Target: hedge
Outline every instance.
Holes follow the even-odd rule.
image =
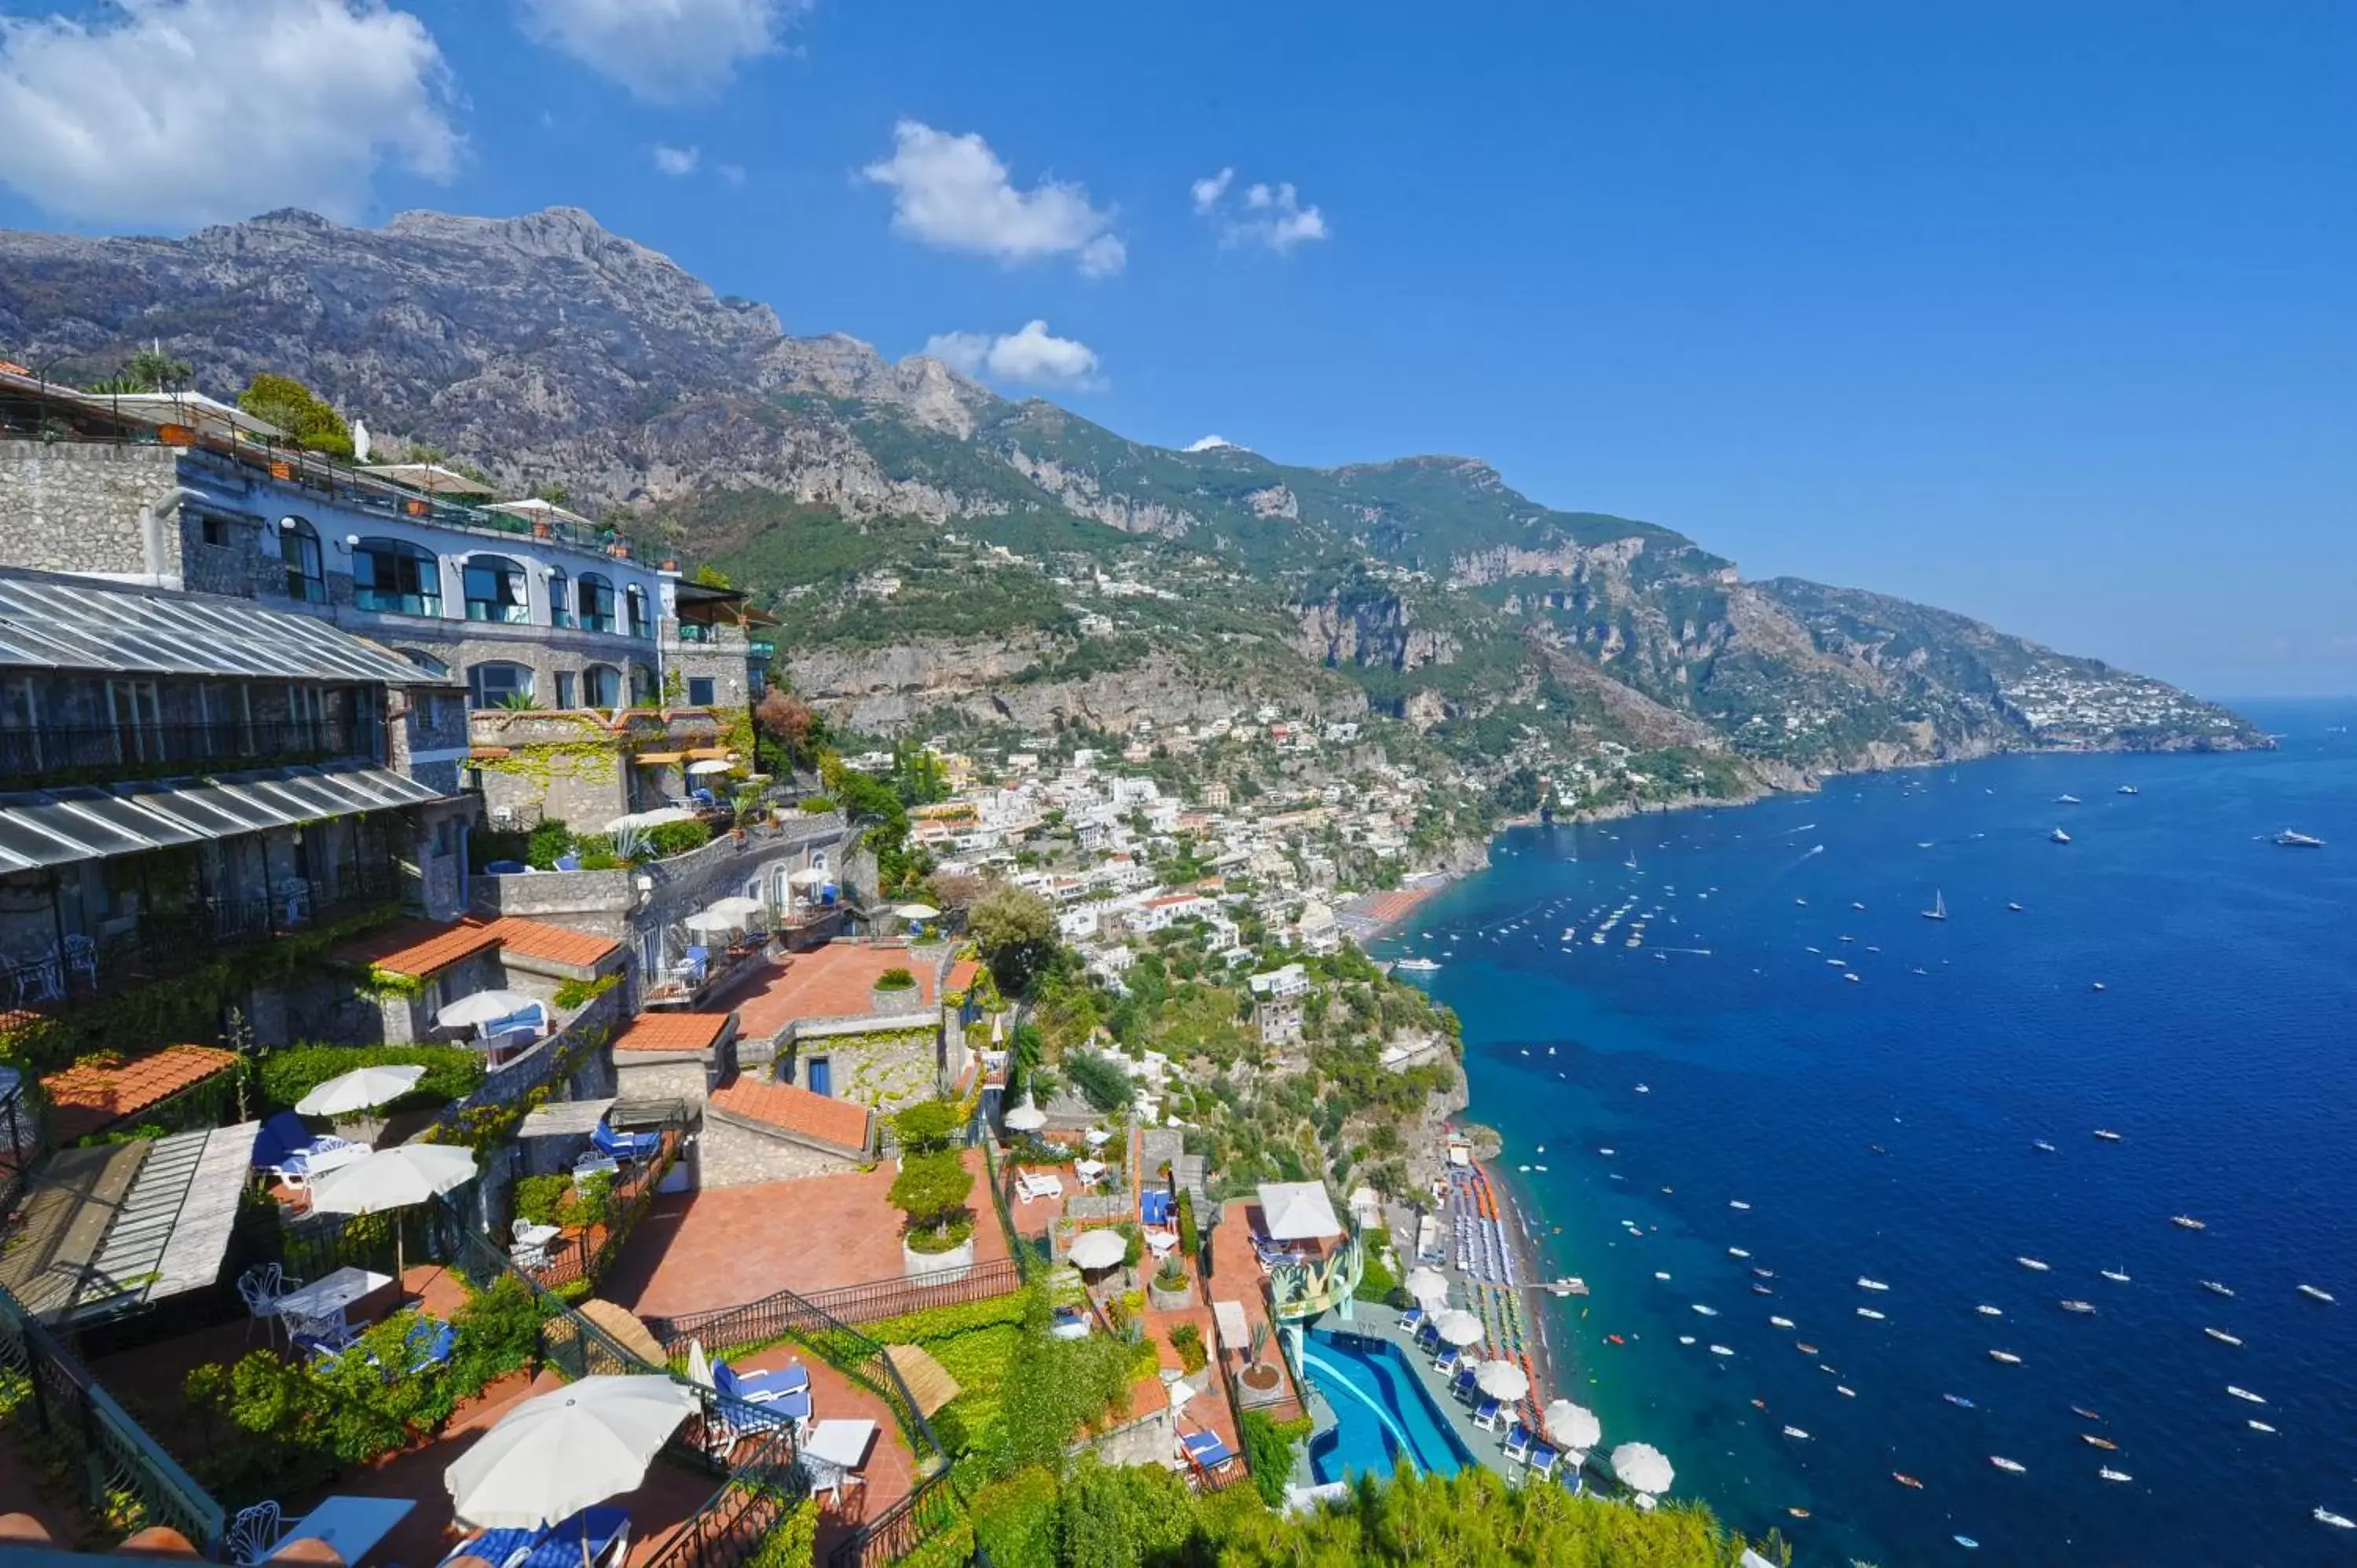
[[[483,1058],[472,1050],[453,1047],[420,1046],[351,1047],[312,1045],[274,1051],[261,1060],[259,1080],[262,1098],[270,1110],[290,1109],[317,1084],[365,1066],[419,1065],[427,1069],[414,1090],[389,1106],[378,1108],[377,1113],[456,1101],[472,1091],[484,1079]]]

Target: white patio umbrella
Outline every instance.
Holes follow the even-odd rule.
[[[685,771],[692,776],[707,776],[729,772],[737,765],[727,760],[716,758],[706,758],[689,763]]]
[[[686,918],[682,923],[687,929],[702,934],[715,934],[741,929],[744,923],[743,917],[712,908],[706,908]]]
[[[760,899],[739,895],[724,897],[715,901],[707,908],[711,912],[740,917],[748,917],[761,913],[765,907]]]
[[[1018,1132],[1032,1132],[1043,1127],[1048,1118],[1045,1112],[1027,1101],[1004,1113],[1003,1123],[1008,1129]]]
[[[699,1337],[691,1338],[686,1373],[688,1382],[706,1390],[716,1390],[716,1386],[707,1358]]]
[[[1503,1402],[1519,1401],[1527,1394],[1530,1385],[1528,1375],[1518,1364],[1500,1359],[1483,1361],[1476,1375],[1476,1385],[1487,1394]]]
[[[400,1098],[413,1090],[426,1071],[423,1066],[371,1066],[359,1069],[318,1083],[297,1101],[295,1109],[301,1115],[330,1117],[355,1114]]]
[[[447,1028],[476,1027],[512,1015],[533,1004],[535,999],[518,992],[504,990],[491,990],[470,994],[447,1004],[436,1014],[436,1023]]]
[[[544,499],[533,498],[488,504],[482,510],[520,517],[531,521],[563,522],[587,528],[597,526],[588,518]]]
[[[1610,1462],[1614,1474],[1633,1490],[1648,1496],[1657,1496],[1667,1491],[1674,1481],[1674,1471],[1669,1459],[1658,1449],[1642,1442],[1621,1444],[1611,1452]]]
[[[366,1215],[414,1206],[462,1186],[478,1173],[473,1150],[455,1145],[412,1144],[378,1151],[311,1181],[308,1187],[312,1212]],[[405,1274],[405,1239],[396,1226],[397,1269]]]
[[[618,817],[608,822],[602,831],[609,833],[631,828],[649,828],[676,822],[693,820],[696,813],[683,807],[663,806]]]
[[[1557,1399],[1549,1404],[1544,1413],[1542,1423],[1548,1436],[1566,1450],[1583,1453],[1594,1447],[1601,1436],[1600,1423],[1593,1412],[1566,1400]]]
[[[1449,1309],[1437,1315],[1433,1320],[1437,1333],[1444,1342],[1461,1349],[1479,1344],[1484,1337],[1485,1331],[1479,1318],[1462,1309]]]
[[[490,485],[472,479],[446,467],[432,463],[405,463],[364,467],[358,471],[432,494],[495,494]]]
[[[535,1529],[565,1519],[581,1509],[640,1487],[654,1455],[697,1403],[695,1391],[666,1376],[590,1376],[518,1404],[446,1470],[445,1482],[459,1520],[481,1528]]]
[[[992,1015],[991,1044],[995,1047],[1003,1045],[1005,1036],[1005,1016],[1003,1013]]]
[[[909,903],[893,907],[893,914],[905,920],[921,922],[938,918],[940,912],[932,907],[920,903]]]
[[[788,879],[790,886],[804,888],[821,886],[832,879],[829,872],[816,867],[806,867],[791,874]]]
[[[1067,1261],[1084,1272],[1108,1268],[1122,1262],[1127,1252],[1127,1240],[1116,1231],[1100,1229],[1088,1231],[1076,1240],[1067,1255]]]
[[[1420,1266],[1411,1271],[1405,1283],[1405,1287],[1413,1299],[1428,1306],[1437,1302],[1445,1303],[1450,1288],[1448,1278],[1438,1271],[1428,1266]]]

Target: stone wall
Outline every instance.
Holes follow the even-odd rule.
[[[836,1174],[861,1167],[860,1155],[835,1151],[714,1110],[707,1112],[699,1139],[699,1185],[710,1188]]]
[[[167,522],[167,558],[151,564],[146,553],[144,518],[147,507],[172,493],[178,484],[178,453],[160,446],[83,445],[0,439],[0,565],[57,572],[136,578],[153,572],[177,575],[182,568],[176,549],[180,534]]]
[[[632,934],[632,911],[638,898],[632,872],[619,869],[604,871],[549,872],[476,876],[471,880],[470,895],[473,910],[489,918],[513,916],[539,919],[629,944]]]
[[[939,1023],[911,1025],[905,1018],[875,1020],[877,1026],[828,1034],[815,1030],[795,1030],[790,1057],[781,1057],[779,1076],[790,1081],[804,1081],[809,1058],[823,1055],[831,1061],[830,1091],[834,1097],[865,1104],[884,1114],[937,1095],[942,1074]]]
[[[627,1051],[614,1058],[615,1093],[623,1100],[680,1100],[691,1107],[703,1107],[707,1095],[709,1070],[703,1061],[671,1058],[639,1060]]]

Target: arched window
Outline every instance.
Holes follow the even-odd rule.
[[[611,581],[600,573],[584,573],[578,580],[578,605],[579,625],[583,629],[609,632],[615,629],[615,596]]]
[[[433,553],[409,542],[386,538],[364,538],[352,547],[355,607],[364,610],[424,617],[441,617],[442,609],[439,562]]]
[[[659,687],[653,671],[648,666],[633,662],[629,668],[631,705],[635,707],[654,707],[659,705]]]
[[[427,673],[438,677],[446,677],[450,673],[448,664],[440,659],[418,650],[395,648],[395,651]]]
[[[648,602],[643,587],[634,585],[627,589],[628,629],[630,636],[638,638],[650,638],[654,634],[648,615]]]
[[[582,671],[582,685],[584,704],[589,708],[610,709],[620,704],[622,686],[620,672],[614,666],[592,663]]]
[[[533,671],[528,666],[504,661],[488,661],[471,666],[468,671],[470,702],[475,708],[524,707],[531,705],[534,690]]]
[[[493,554],[475,554],[467,559],[463,573],[467,619],[520,625],[531,623],[525,574],[521,564],[509,557]]]
[[[560,628],[575,625],[571,578],[561,567],[551,567],[548,579],[548,600],[551,611],[551,625]]]
[[[319,536],[312,524],[299,516],[286,516],[278,521],[282,561],[285,569],[287,596],[300,603],[325,604],[327,596]]]

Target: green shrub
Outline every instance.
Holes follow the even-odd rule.
[[[1135,1564],[1163,1562],[1182,1551],[1197,1530],[1196,1511],[1185,1480],[1162,1466],[1108,1466],[1092,1455],[1084,1457],[1067,1478],[1059,1500],[1058,1525],[1063,1563],[1070,1568],[1129,1568]]]
[[[933,1154],[952,1148],[967,1122],[963,1107],[955,1101],[935,1100],[916,1103],[894,1114],[892,1131],[903,1154]]]
[[[1083,1096],[1099,1112],[1111,1112],[1130,1104],[1135,1091],[1128,1075],[1112,1060],[1095,1052],[1073,1051],[1062,1059],[1064,1073]]]
[[[1248,1467],[1258,1490],[1270,1508],[1281,1508],[1293,1466],[1295,1447],[1309,1434],[1312,1423],[1306,1417],[1280,1423],[1258,1411],[1245,1411],[1240,1419],[1240,1436]]]
[[[552,869],[555,862],[574,847],[574,836],[563,821],[544,820],[528,834],[524,857],[528,865],[542,870]]]
[[[709,825],[699,820],[662,822],[649,829],[646,835],[646,849],[652,858],[665,858],[699,848],[709,841],[713,833]]]
[[[554,995],[554,1006],[568,1011],[579,1009],[598,996],[611,990],[620,983],[621,974],[618,972],[587,981],[567,979],[558,985]]]
[[[987,1551],[995,1568],[1060,1568],[1059,1554],[1059,1487],[1056,1476],[1047,1468],[1035,1466],[984,1488],[974,1498],[971,1513],[977,1542]]]
[[[517,1218],[533,1225],[554,1225],[559,1223],[558,1212],[571,1190],[572,1180],[569,1176],[561,1174],[530,1176],[520,1179],[515,1186],[515,1210]]]
[[[918,983],[912,972],[906,967],[896,966],[884,970],[874,983],[873,989],[881,992],[898,992],[916,989]]]
[[[1200,1328],[1192,1323],[1181,1323],[1171,1329],[1168,1337],[1170,1344],[1180,1359],[1182,1369],[1189,1375],[1200,1371],[1208,1363],[1208,1353]]]
[[[805,813],[818,814],[836,810],[836,802],[832,797],[824,795],[813,795],[802,799],[799,803],[799,809]]]
[[[1179,1252],[1191,1260],[1198,1255],[1200,1238],[1194,1214],[1190,1190],[1182,1189],[1178,1193],[1176,1201]]]
[[[350,1047],[315,1045],[279,1050],[261,1059],[259,1078],[260,1093],[268,1110],[290,1109],[317,1084],[364,1066],[422,1065],[427,1069],[411,1093],[375,1112],[381,1115],[401,1110],[444,1103],[462,1098],[481,1083],[484,1071],[482,1058],[471,1050],[452,1047],[415,1046]]]
[[[953,1149],[903,1156],[887,1199],[907,1216],[909,1246],[920,1253],[952,1251],[972,1233],[974,1217],[965,1205],[976,1180],[961,1154]]]
[[[452,1316],[457,1333],[451,1369],[462,1387],[476,1389],[530,1364],[538,1352],[542,1321],[541,1309],[529,1286],[512,1274],[503,1274],[489,1291],[476,1295]]]
[[[768,1532],[745,1562],[745,1568],[809,1568],[814,1563],[820,1512],[816,1500],[805,1497]]]
[[[576,1178],[558,1210],[560,1223],[584,1230],[608,1222],[611,1213],[611,1191],[614,1181],[613,1173],[599,1171]]]

